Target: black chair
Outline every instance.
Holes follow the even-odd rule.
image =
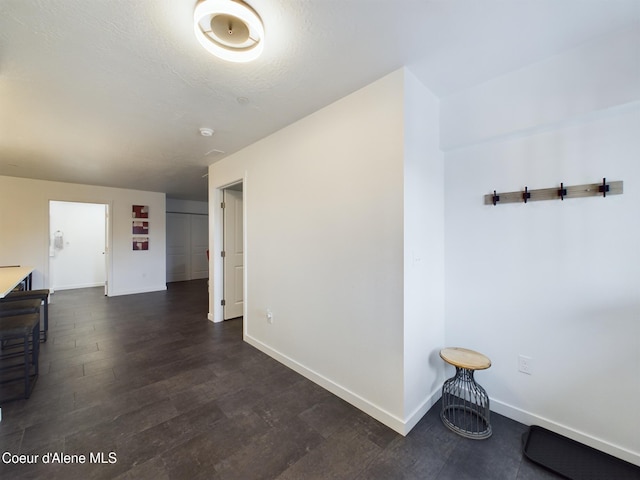
[[[24,380],[24,390],[23,394],[7,398],[0,398],[0,406],[9,401],[23,398],[28,399],[32,392],[39,374],[40,316],[39,312],[19,315],[0,317],[0,343],[2,350],[0,357],[0,384],[4,385],[9,383]],[[18,353],[7,353],[4,345],[12,345],[8,348],[14,348],[13,340],[21,340],[22,351]],[[7,373],[17,369],[23,369],[22,375],[13,377]],[[15,360],[21,355],[24,361],[18,364]],[[1,391],[5,392],[9,390],[3,387]]]
[[[10,292],[7,296],[0,300],[0,305],[18,301],[37,299],[44,304],[43,313],[43,329],[40,335],[41,341],[46,342],[48,330],[48,307],[49,289],[41,289],[39,290],[23,290]]]

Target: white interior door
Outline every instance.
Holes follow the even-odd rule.
[[[224,232],[223,236],[224,250],[223,266],[224,272],[224,320],[243,316],[243,279],[244,275],[243,256],[243,195],[242,191],[224,190],[223,195],[224,201],[223,225]]]
[[[206,254],[208,247],[208,215],[190,215],[191,225],[191,247],[190,251],[191,273],[191,279],[197,279],[208,278],[208,262]]]
[[[166,258],[167,282],[184,281],[190,279],[190,260],[189,256],[190,246],[190,220],[188,215],[176,213],[167,213],[166,226]]]

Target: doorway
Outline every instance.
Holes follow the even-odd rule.
[[[223,247],[222,251],[223,277],[223,319],[228,320],[243,317],[244,299],[244,247],[243,196],[243,183],[237,183],[222,190],[223,198],[222,204],[223,212]]]
[[[106,296],[108,292],[108,205],[104,204],[57,201],[49,201],[49,287],[50,291],[104,286]]]

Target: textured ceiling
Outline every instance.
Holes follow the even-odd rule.
[[[0,0],[0,175],[14,176],[165,192],[169,198],[207,200],[206,166],[406,64],[436,95],[443,97],[614,31],[640,26],[640,0],[247,0],[264,20],[266,38],[264,55],[251,64],[229,64],[208,54],[195,39],[192,23],[195,0]],[[198,128],[209,127],[217,131],[213,137],[200,137]]]

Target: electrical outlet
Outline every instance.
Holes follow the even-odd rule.
[[[266,319],[268,324],[273,324],[273,312],[272,314],[271,310],[267,309],[266,312]]]
[[[518,368],[519,372],[526,373],[524,374],[532,375],[533,359],[529,357],[523,355],[519,355],[518,358]]]

